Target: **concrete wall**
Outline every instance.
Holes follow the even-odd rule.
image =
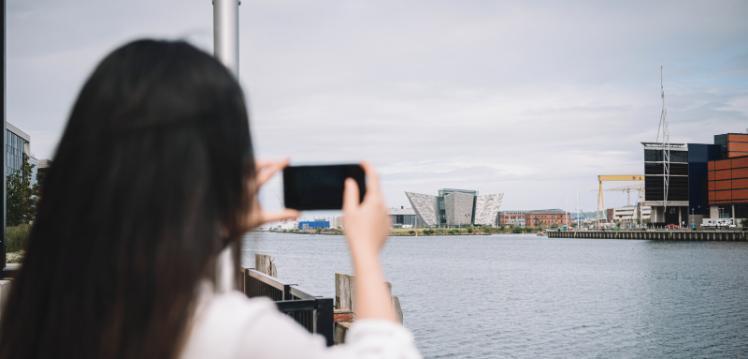
[[[444,198],[447,223],[448,226],[452,226],[471,225],[472,223],[474,196],[470,194],[458,192],[448,193]]]

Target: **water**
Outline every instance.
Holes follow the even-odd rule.
[[[523,235],[491,236],[394,237],[388,243],[383,255],[386,275],[401,302],[406,324],[412,331],[425,358],[490,358],[509,357],[534,358],[748,358],[748,243],[712,242],[681,242],[557,239]],[[272,255],[276,260],[279,276],[284,282],[295,283],[314,294],[334,296],[334,272],[352,273],[344,237],[253,232],[245,239],[244,261],[251,266],[255,251]]]

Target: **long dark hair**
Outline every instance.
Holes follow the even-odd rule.
[[[81,90],[42,186],[42,193],[24,259],[9,296],[0,327],[0,358],[176,358],[185,339],[196,300],[196,291],[202,279],[214,279],[215,257],[228,245],[238,245],[250,201],[246,182],[254,177],[254,162],[243,92],[233,75],[215,58],[184,42],[138,40],[116,49],[99,64]]]

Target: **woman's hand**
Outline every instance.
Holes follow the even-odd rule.
[[[278,221],[296,219],[299,215],[299,211],[288,209],[284,209],[278,212],[265,212],[261,207],[259,201],[259,192],[262,186],[276,174],[288,165],[288,159],[278,161],[267,161],[257,160],[256,165],[255,178],[248,180],[247,184],[252,199],[252,203],[247,224],[247,230],[251,230],[264,224]]]
[[[359,203],[360,196],[358,186],[354,180],[349,178],[345,180],[343,211],[343,220],[344,232],[347,238],[354,257],[365,255],[377,255],[382,248],[389,234],[390,228],[390,218],[380,189],[379,178],[372,166],[363,161],[362,166],[366,174],[366,184],[367,190],[363,202]]]
[[[344,231],[351,250],[355,277],[354,288],[356,294],[354,306],[356,318],[361,319],[374,319],[394,322],[398,321],[392,302],[391,296],[385,282],[384,276],[378,255],[387,239],[390,228],[390,219],[380,187],[378,177],[374,170],[369,164],[364,162],[362,166],[366,172],[367,190],[363,202],[359,203],[359,191],[356,182],[351,179],[346,179],[344,193],[343,216]]]

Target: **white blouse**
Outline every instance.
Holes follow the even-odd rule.
[[[215,293],[203,287],[189,335],[181,355],[181,359],[222,359],[226,358],[281,359],[296,359],[305,358],[312,359],[353,358],[380,359],[420,359],[421,355],[416,348],[412,334],[401,325],[382,320],[356,320],[348,331],[345,344],[327,347],[323,337],[310,333],[287,316],[279,312],[272,301],[266,298],[248,298],[238,291]]]

